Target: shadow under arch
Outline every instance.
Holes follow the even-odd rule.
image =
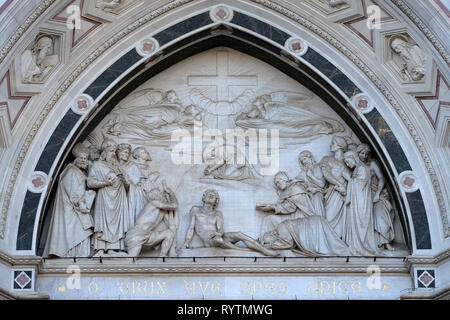
[[[111,111],[120,101],[149,79],[179,62],[204,51],[218,47],[227,47],[254,57],[276,68],[310,90],[330,106],[353,131],[361,141],[370,145],[374,156],[380,162],[386,179],[386,183],[392,194],[395,205],[400,218],[404,237],[410,251],[412,247],[411,232],[405,203],[395,179],[395,169],[390,165],[389,156],[383,150],[376,137],[357,113],[349,106],[346,98],[320,74],[284,50],[272,43],[243,30],[226,25],[220,25],[197,32],[170,45],[154,56],[136,67],[127,74],[102,97],[96,106],[77,128],[75,133],[71,136],[62,156],[58,160],[50,180],[41,210],[36,214],[39,220],[36,241],[36,254],[42,256],[46,242],[53,200],[56,193],[58,177],[65,165],[74,159],[70,152],[75,144],[86,139],[88,135]],[[360,93],[359,88],[354,85],[354,94]],[[347,98],[352,98],[350,93]]]

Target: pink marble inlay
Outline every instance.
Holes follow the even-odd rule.
[[[77,103],[78,109],[83,110],[87,109],[88,105],[87,107],[87,101],[85,100],[81,100],[77,101]]]
[[[152,43],[146,42],[145,42],[142,47],[142,50],[145,52],[152,52],[154,47]]]
[[[220,8],[222,9],[220,9],[216,12],[216,16],[220,19],[222,20],[226,17],[227,17],[228,14],[227,13],[224,9]]]
[[[427,286],[434,280],[434,279],[426,272],[422,274],[419,278],[420,281]]]
[[[412,187],[415,182],[415,180],[410,177],[406,177],[403,181],[403,184],[409,187],[410,188]]]
[[[32,180],[32,185],[33,183],[34,187],[39,188],[44,185],[44,183],[41,177],[38,177]]]
[[[26,274],[22,272],[15,280],[22,288],[31,280]]]
[[[362,109],[366,109],[367,108],[369,104],[368,100],[364,99],[362,99],[358,101],[358,107]]]
[[[291,49],[294,51],[298,51],[302,49],[302,46],[300,42],[295,42],[291,44]]]

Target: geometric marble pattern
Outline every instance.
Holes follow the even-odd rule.
[[[374,48],[374,35],[375,33],[373,27],[372,29],[368,28],[367,23],[369,16],[367,12],[367,7],[374,5],[378,6],[381,10],[380,11],[381,16],[380,19],[380,24],[384,22],[390,22],[396,20],[389,13],[384,10],[376,0],[363,0],[364,16],[347,22],[343,24],[352,31],[366,43],[372,48]]]
[[[420,288],[435,288],[435,271],[433,270],[417,270],[417,282],[418,280],[417,287]]]
[[[65,23],[68,19],[69,15],[66,10],[68,6],[74,5],[79,7],[81,16],[80,23],[80,29],[73,28],[72,33],[72,39],[71,43],[72,43],[71,47],[74,48],[78,44],[92,32],[96,28],[101,25],[101,23],[85,17],[81,13],[83,10],[84,0],[73,0],[56,15],[50,20],[60,21]]]
[[[445,15],[450,18],[450,2],[447,0],[434,0],[434,1],[442,10]]]
[[[31,98],[30,96],[15,96],[11,94],[10,77],[9,71],[7,71],[3,78],[0,81],[0,106],[6,106],[6,108],[11,129],[13,128],[18,118]]]
[[[416,97],[418,102],[427,116],[434,128],[436,128],[436,124],[441,106],[450,106],[450,89],[449,82],[445,79],[440,71],[438,71],[436,85],[435,96],[424,96]]]
[[[32,271],[14,271],[14,279],[13,288],[16,289],[22,290],[23,289],[31,289],[32,287]]]
[[[14,0],[7,0],[5,1],[0,1],[0,14],[2,14],[6,9],[13,1]]]

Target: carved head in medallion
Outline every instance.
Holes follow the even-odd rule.
[[[46,56],[53,54],[53,41],[51,37],[45,35],[40,37],[36,40],[35,48],[34,46],[34,51],[36,55],[36,65],[40,65]]]
[[[390,46],[393,51],[398,54],[403,55],[407,54],[407,51],[409,46],[408,41],[405,37],[401,35],[397,35],[397,36],[392,37],[390,41]]]

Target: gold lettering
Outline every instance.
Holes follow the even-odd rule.
[[[273,282],[269,282],[264,285],[264,286],[266,293],[270,295],[275,293],[275,283]]]
[[[203,295],[205,295],[207,289],[209,285],[209,281],[207,281],[205,287],[203,287],[203,283],[200,281],[198,281],[198,284],[200,288]]]
[[[245,295],[249,295],[251,292],[250,283],[246,281],[242,281],[244,282],[241,282],[241,294]],[[244,291],[245,290],[247,291]]]
[[[317,295],[319,294],[318,281],[316,281],[314,282],[315,286],[315,288],[313,292],[311,289],[313,283],[310,281],[308,281],[308,285],[307,289],[309,293],[313,295]]]
[[[164,282],[160,283],[158,280],[157,284],[158,288],[156,292],[157,296],[160,293],[164,295],[165,294],[166,294],[164,287],[167,284]]]
[[[184,279],[185,289],[186,287],[186,292],[189,294],[195,294],[195,282],[189,282],[185,280]]]
[[[328,281],[322,280],[324,281],[320,281],[320,294],[322,295],[326,294],[330,294],[330,285]],[[325,283],[327,287],[325,291],[324,290],[324,285]]]
[[[147,293],[147,280],[146,280],[143,282],[144,284],[142,289],[144,293]]]
[[[286,294],[288,290],[287,285],[285,281],[282,281],[278,283],[279,294]]]
[[[353,293],[360,293],[362,292],[361,283],[360,281],[351,281],[351,288],[353,289]]]
[[[211,292],[213,293],[220,294],[220,282],[216,281],[213,281],[210,288],[211,288]]]
[[[256,294],[259,290],[263,288],[263,284],[259,281],[256,282],[255,280],[253,283],[253,293]]]
[[[91,295],[95,295],[98,292],[99,288],[97,283],[95,282],[91,282],[88,286],[88,291]]]
[[[129,283],[127,282],[122,282],[121,284],[120,282],[119,289],[122,294],[128,294],[129,292]]]
[[[349,293],[348,292],[347,287],[347,281],[339,281],[338,285],[337,286],[338,289],[340,293],[345,294]],[[344,286],[344,288],[342,288],[342,283]]]

